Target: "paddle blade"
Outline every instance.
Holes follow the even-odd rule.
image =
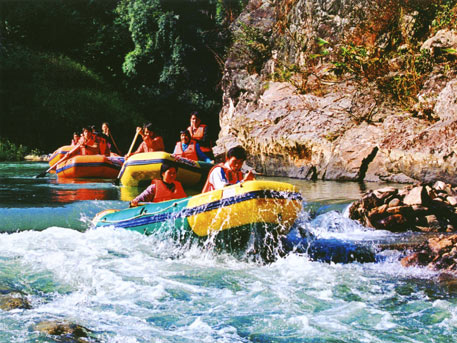
[[[35,178],[41,178],[46,176],[47,174],[47,170],[35,176]]]

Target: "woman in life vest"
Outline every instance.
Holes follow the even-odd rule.
[[[109,125],[107,122],[103,122],[101,127],[103,136],[107,142],[108,147],[110,151],[112,151],[114,147],[115,149],[119,155],[121,154],[119,149],[116,144],[110,130]]]
[[[135,152],[126,155],[125,158],[127,158],[134,154],[145,152],[164,151],[165,149],[163,140],[161,136],[157,136],[152,129],[152,124],[148,123],[143,126],[143,128],[137,127],[137,132],[143,137],[143,141]]]
[[[77,132],[74,132],[73,135],[73,139],[71,141],[71,146],[76,146],[78,143],[81,137],[80,136]]]
[[[209,138],[207,125],[201,123],[201,119],[197,111],[193,111],[190,116],[190,125],[187,129],[191,135],[191,139],[196,141],[200,145],[202,152],[212,159],[214,157],[213,152],[211,146],[211,142]]]
[[[232,148],[227,152],[227,158],[225,163],[218,164],[211,169],[206,182],[203,188],[202,193],[222,188],[226,186],[246,181],[255,179],[252,169],[244,176],[241,170],[243,164],[246,159],[246,151],[240,146]]]
[[[163,163],[160,170],[161,179],[156,179],[152,180],[151,185],[139,195],[134,199],[130,203],[130,207],[137,207],[139,202],[159,202],[187,197],[187,196],[180,182],[176,180],[177,171],[176,167],[172,166],[167,163]]]
[[[214,162],[210,158],[203,153],[198,143],[191,139],[190,133],[186,130],[182,130],[180,133],[180,141],[177,142],[174,150],[173,155],[195,161],[202,161],[210,163]]]

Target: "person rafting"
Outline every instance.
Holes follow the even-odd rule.
[[[227,157],[225,163],[218,164],[211,169],[206,182],[203,188],[202,193],[208,192],[213,190],[220,189],[226,186],[246,181],[256,179],[251,169],[245,176],[241,171],[242,166],[247,157],[245,149],[239,146],[230,149],[227,153]]]
[[[207,125],[201,123],[201,119],[197,111],[192,111],[190,117],[190,125],[187,129],[191,135],[191,139],[195,141],[200,145],[202,152],[206,154],[210,159],[214,158],[213,152],[211,146],[211,142],[209,138],[208,129]]]
[[[143,141],[135,152],[125,155],[125,158],[127,158],[134,154],[145,152],[164,151],[165,149],[163,140],[161,136],[157,136],[152,129],[152,124],[148,123],[143,126],[143,128],[137,127],[137,132],[143,137]]]
[[[78,144],[80,144],[80,150],[82,155],[93,155],[100,154],[100,151],[98,142],[90,127],[84,127],[82,130],[82,134]]]
[[[102,131],[102,133],[107,142],[109,148],[112,152],[114,147],[117,153],[117,154],[121,155],[121,153],[115,142],[110,130],[109,124],[107,122],[103,122],[101,127]]]
[[[199,145],[196,141],[192,140],[189,131],[183,129],[180,133],[180,141],[177,142],[174,150],[173,155],[195,161],[202,161],[210,163],[214,162],[204,153],[203,153]]]
[[[130,207],[137,207],[139,202],[159,202],[187,197],[187,196],[180,182],[176,180],[177,168],[165,162],[161,166],[160,171],[161,179],[156,179],[152,180],[151,185],[146,188],[143,192],[130,202]]]
[[[71,146],[76,146],[78,143],[81,137],[77,132],[74,132],[73,135],[73,139],[71,141]]]

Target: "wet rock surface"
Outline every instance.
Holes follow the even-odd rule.
[[[441,235],[437,237],[431,238],[416,248],[415,248],[413,252],[401,260],[402,265],[406,267],[411,266],[425,266],[433,270],[441,271],[449,273],[454,276],[453,286],[456,287],[457,283],[455,279],[457,276],[457,234],[450,235]]]
[[[424,232],[457,232],[457,188],[443,182],[439,181],[431,185],[410,185],[400,189],[388,187],[370,191],[363,195],[362,199],[353,203],[349,210],[349,217],[360,222],[364,225],[375,229],[392,231],[393,232],[415,231]]]
[[[42,321],[34,326],[34,330],[47,334],[47,335],[64,337],[66,342],[73,342],[77,343],[84,342],[94,342],[90,337],[91,331],[84,327],[80,325],[64,321]]]
[[[30,309],[31,305],[26,296],[20,292],[14,291],[6,291],[1,293],[0,294],[0,309],[4,311],[8,311],[18,309]]]
[[[361,200],[354,202],[349,209],[349,217],[360,222],[367,227],[394,232],[416,231],[427,233],[430,237],[415,245],[399,246],[394,249],[407,251],[406,256],[401,259],[401,264],[406,267],[413,266],[422,266],[438,271],[448,273],[446,284],[451,288],[456,288],[457,282],[457,188],[438,180],[432,185],[410,185],[400,189],[392,187],[386,187],[365,193]]]

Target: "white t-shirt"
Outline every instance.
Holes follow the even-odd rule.
[[[226,177],[224,170],[220,167],[215,167],[212,171],[209,176],[209,181],[214,187],[214,189],[221,189],[230,184]],[[228,163],[227,161],[224,165],[227,168],[229,168]]]

